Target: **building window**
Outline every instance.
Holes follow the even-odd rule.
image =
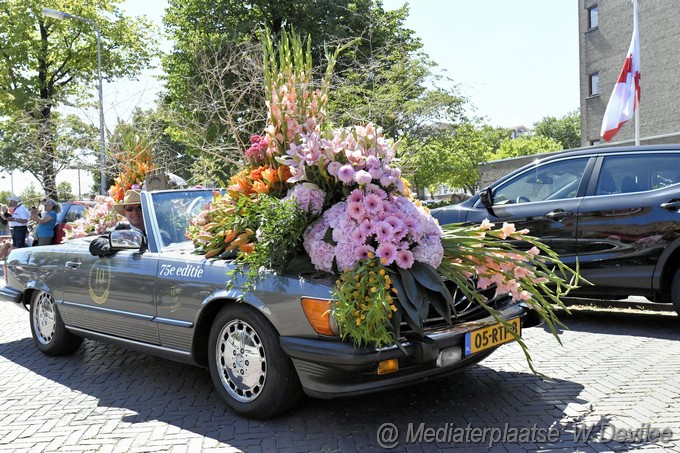
[[[588,9],[588,29],[590,30],[598,27],[598,8],[597,6],[593,6],[589,8]]]
[[[589,96],[594,96],[599,95],[599,72],[596,72],[589,75]]]

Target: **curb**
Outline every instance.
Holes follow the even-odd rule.
[[[561,299],[566,307],[578,306],[582,306],[586,307],[591,306],[600,308],[621,309],[629,309],[647,311],[663,312],[676,313],[673,303],[661,303],[651,302],[642,297],[630,297],[626,299],[618,300],[596,299],[569,297]]]

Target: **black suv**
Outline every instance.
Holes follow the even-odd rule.
[[[455,222],[478,223],[486,218],[496,223],[513,222],[518,229],[527,228],[560,255],[561,261],[573,266],[577,259],[583,276],[595,286],[584,285],[573,295],[611,299],[624,298],[631,295],[644,296],[657,302],[672,303],[680,315],[680,145],[643,146],[581,149],[538,156],[536,161],[509,174],[463,203],[433,210],[433,214],[442,225]]]

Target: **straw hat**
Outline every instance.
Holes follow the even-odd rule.
[[[140,192],[137,190],[126,190],[123,200],[115,205],[114,204],[114,208],[118,214],[125,217],[125,207],[129,205],[140,205],[141,203]]]

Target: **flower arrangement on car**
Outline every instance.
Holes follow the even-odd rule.
[[[112,207],[122,200],[126,191],[134,186],[142,187],[146,176],[154,167],[151,147],[141,146],[132,142],[129,146],[118,152],[114,156],[120,171],[113,184],[108,190],[109,196],[99,195],[95,197],[95,204],[84,211],[82,217],[66,224],[64,228],[65,233],[63,241],[93,235],[103,234],[106,230],[114,227],[121,218]]]
[[[64,227],[64,234],[63,243],[71,239],[94,235],[102,234],[108,229],[114,227],[119,219],[119,216],[113,208],[116,202],[112,197],[100,195],[95,197],[95,205],[87,208],[83,213],[82,217],[72,222],[66,223]]]
[[[563,306],[559,299],[578,283],[578,274],[562,264],[555,253],[525,231],[517,231],[508,223],[497,229],[488,221],[476,227],[449,225],[443,228],[413,196],[395,161],[396,149],[373,123],[333,129],[325,120],[331,73],[340,48],[330,55],[326,75],[316,87],[312,80],[311,53],[308,46],[304,52],[300,38],[283,32],[277,52],[268,37],[263,38],[268,122],[263,134],[253,135],[245,157],[247,168],[232,177],[226,193],[216,193],[204,212],[192,219],[187,237],[193,240],[197,251],[209,258],[232,258],[239,264],[236,273],[246,274],[247,285],[255,286],[261,269],[289,272],[330,273],[337,276],[332,311],[342,337],[350,339],[358,346],[383,346],[395,344],[402,321],[422,335],[426,314],[431,307],[451,323],[453,303],[445,281],[453,281],[467,297],[483,306],[518,339],[526,353],[526,347],[514,328],[499,318],[479,290],[495,286],[497,294],[508,294],[534,307],[554,331],[558,322],[552,304]]]

